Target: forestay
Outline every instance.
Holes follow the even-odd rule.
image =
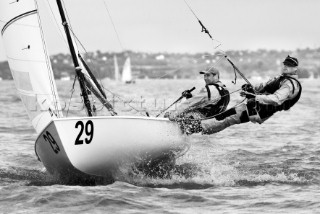
[[[1,33],[3,38],[6,53],[9,64],[18,92],[30,118],[34,127],[38,134],[54,117],[62,117],[61,108],[50,62],[45,43],[43,33],[41,27],[41,21],[38,14],[36,2],[33,0],[25,0],[21,1],[0,1],[0,19],[6,22],[2,27]]]

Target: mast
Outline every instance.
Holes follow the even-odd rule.
[[[93,81],[96,86],[101,94],[102,94],[105,99],[106,97],[106,95],[102,88],[98,82],[94,75],[93,75],[91,70],[83,59],[81,55],[79,53],[78,56],[80,59],[83,65],[87,71],[90,77]]]
[[[61,15],[62,24],[64,28],[66,35],[69,47],[73,62],[80,86],[82,95],[84,99],[84,103],[87,110],[87,112],[88,116],[92,116],[92,112],[91,105],[89,100],[85,82],[84,79],[85,78],[84,75],[81,70],[82,70],[80,66],[74,46],[71,35],[69,29],[68,23],[67,23],[63,8],[61,2],[61,0],[56,0],[59,9],[60,17]]]

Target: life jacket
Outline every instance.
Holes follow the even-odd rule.
[[[297,82],[299,87],[298,89],[299,91],[297,95],[291,99],[285,101],[280,105],[276,106],[272,105],[261,104],[257,102],[256,108],[259,113],[260,118],[263,119],[267,118],[271,116],[276,112],[284,110],[286,111],[289,110],[292,106],[296,104],[300,98],[302,90],[302,86],[298,80],[290,76],[287,76],[283,75],[267,83],[267,85],[258,92],[266,94],[272,94],[278,90],[282,85],[281,83],[285,80],[289,80],[293,87],[293,92],[291,93],[294,93],[296,89],[295,88],[293,81]]]
[[[218,84],[213,84],[211,85],[206,85],[206,88],[208,96],[208,99],[210,102],[211,98],[211,89],[210,91],[211,86],[215,87],[218,91],[220,95],[221,99],[215,104],[210,104],[206,105],[203,107],[195,109],[194,111],[196,111],[200,113],[205,117],[210,117],[218,114],[222,112],[226,109],[228,105],[230,100],[230,96],[229,92],[225,87],[224,85],[222,86]]]

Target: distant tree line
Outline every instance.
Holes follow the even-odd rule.
[[[116,55],[120,74],[126,59],[130,55],[133,74],[136,78],[193,78],[198,75],[199,71],[209,66],[214,66],[219,68],[224,77],[232,77],[233,73],[233,69],[225,59],[220,59],[220,57],[209,53],[198,53],[194,54],[186,53],[153,53],[135,52],[131,51],[118,53],[112,52],[105,52],[98,51],[85,54],[84,57],[96,77],[101,78],[114,78],[114,68],[115,70],[114,58]],[[286,51],[268,50],[260,49],[262,50],[251,51],[247,50],[229,51],[226,52],[236,65],[247,77],[256,76],[271,76],[279,73],[280,66],[284,58],[292,52]],[[304,79],[312,76],[316,78],[320,76],[320,48],[316,49],[305,48],[307,49],[298,49],[294,51],[292,55],[298,58],[300,62],[300,69],[299,76]],[[60,54],[51,56],[51,62],[55,78],[59,79],[66,76],[73,78],[75,72],[73,66],[70,54]],[[3,79],[13,79],[9,68],[8,61],[0,62],[0,77]]]

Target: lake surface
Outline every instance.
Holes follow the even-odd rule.
[[[219,133],[209,136],[195,135],[190,137],[191,147],[187,154],[177,160],[177,167],[185,173],[173,173],[171,179],[149,178],[142,174],[124,172],[115,183],[95,186],[63,185],[46,173],[41,162],[37,160],[34,150],[34,142],[37,137],[25,112],[12,81],[0,81],[0,213],[320,213],[320,80],[302,80],[303,91],[300,101],[290,111],[278,113],[261,125],[248,123],[231,127]],[[137,115],[155,115],[178,98],[183,90],[196,86],[198,90],[203,84],[202,79],[197,80],[139,80],[134,85],[123,85],[108,81],[104,82],[109,97],[122,114]],[[69,116],[82,114],[80,105],[68,104],[72,87],[72,81],[59,81],[57,85],[65,111]],[[238,93],[233,93],[230,106],[242,101]],[[73,94],[72,103],[80,102],[79,92],[77,89]],[[242,83],[234,85],[225,80],[231,91],[239,89]],[[103,110],[97,114],[109,114]]]

